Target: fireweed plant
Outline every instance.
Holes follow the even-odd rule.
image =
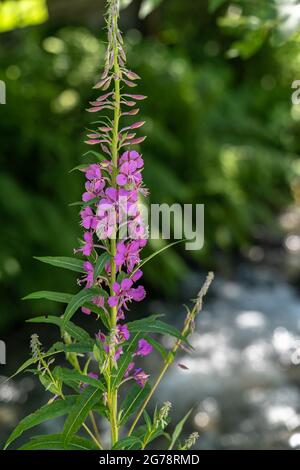
[[[139,207],[139,195],[148,195],[142,179],[143,157],[134,147],[146,138],[137,136],[136,131],[145,124],[140,120],[126,126],[122,121],[138,114],[137,102],[146,97],[129,92],[140,78],[137,74],[127,69],[122,36],[118,27],[119,11],[119,0],[108,0],[106,17],[108,40],[104,71],[100,81],[94,88],[104,92],[91,103],[90,112],[102,116],[94,124],[96,130],[89,131],[86,143],[102,150],[102,153],[90,151],[94,158],[93,162],[75,167],[85,174],[85,190],[82,197],[80,214],[83,237],[80,247],[75,249],[76,257],[49,257],[37,258],[42,262],[81,273],[78,283],[81,288],[75,295],[45,291],[32,293],[26,299],[45,299],[68,304],[62,317],[48,316],[35,318],[30,321],[57,325],[62,339],[45,352],[38,336],[34,334],[31,339],[31,357],[15,373],[27,370],[36,375],[51,397],[45,405],[19,423],[7,441],[5,449],[25,431],[47,420],[66,415],[62,433],[34,437],[19,449],[34,449],[83,450],[104,449],[102,424],[106,421],[110,427],[110,449],[145,449],[155,438],[166,439],[166,448],[190,449],[198,437],[195,432],[184,442],[178,441],[189,412],[176,427],[172,435],[167,433],[171,403],[167,402],[156,408],[153,417],[145,409],[180,348],[191,349],[188,339],[194,328],[196,315],[201,311],[203,298],[213,278],[210,272],[191,309],[187,309],[187,314],[181,333],[174,327],[165,323],[156,315],[129,322],[129,307],[132,302],[140,302],[146,297],[145,289],[140,283],[143,274],[141,267],[159,252],[142,261],[140,252],[147,242],[147,228],[142,219]],[[161,371],[153,382],[140,364],[141,359],[151,353],[154,347],[161,354],[163,363]],[[94,337],[73,322],[72,318],[79,309],[89,322],[94,315],[96,322]],[[151,336],[154,334],[169,335],[174,338],[174,347],[169,351]],[[59,354],[65,355],[64,365],[56,365]],[[91,361],[96,361],[97,372],[90,372]]]

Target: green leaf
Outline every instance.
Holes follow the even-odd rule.
[[[121,356],[118,362],[118,369],[116,374],[112,382],[112,388],[114,389],[119,386],[119,385],[123,379],[125,373],[127,369],[129,364],[132,360],[132,355],[135,350],[137,346],[138,340],[139,340],[141,336],[141,332],[139,331],[131,338],[128,346]]]
[[[134,436],[128,436],[130,437],[126,437],[120,440],[113,446],[113,450],[121,450],[130,449],[134,446],[138,445],[139,448],[142,444],[142,442],[138,437]]]
[[[107,157],[106,157],[102,154],[98,152],[93,150],[90,150],[86,152],[82,155],[84,157],[88,155],[92,155],[94,156],[100,161],[107,159]]]
[[[144,335],[144,339],[146,339],[158,352],[162,355],[163,359],[166,359],[168,355],[168,352],[164,346],[163,346],[157,341],[151,337],[147,335]]]
[[[65,423],[63,431],[64,438],[64,442],[67,443],[71,440],[73,435],[77,432],[87,417],[89,413],[96,405],[101,399],[101,393],[99,388],[87,387],[78,398],[75,405],[73,409],[69,415]]]
[[[21,420],[12,433],[8,439],[5,445],[4,450],[16,439],[22,435],[25,431],[42,423],[45,421],[59,417],[69,413],[76,402],[77,398],[76,396],[69,396],[64,400],[55,400],[54,402],[45,405],[33,413]]]
[[[125,424],[129,417],[136,411],[146,398],[150,391],[151,387],[147,383],[144,387],[140,387],[138,384],[134,384],[130,389],[127,394],[125,399],[121,405],[122,415],[121,413],[120,424],[121,425]]]
[[[78,354],[83,353],[92,352],[95,344],[95,340],[89,339],[91,340],[87,340],[75,343],[69,344],[67,345],[61,342],[57,342],[52,346],[48,352],[54,352],[58,351],[68,353],[76,353]]]
[[[69,171],[69,173],[71,173],[77,170],[84,170],[88,168],[89,167],[89,163],[84,163],[86,164],[81,164],[76,166]]]
[[[94,197],[96,198],[90,199],[90,200],[86,202],[80,201],[78,201],[68,204],[69,207],[78,206],[85,207],[90,206],[94,204],[99,201],[99,197]]]
[[[36,259],[44,263],[57,267],[70,270],[81,273],[85,272],[84,269],[84,261],[75,258],[69,257],[52,257],[48,256],[46,257],[33,257]]]
[[[4,383],[12,379],[20,373],[22,372],[32,365],[37,363],[38,361],[39,363],[39,358],[30,358],[21,365],[14,374],[5,380]],[[47,353],[43,354],[42,355],[43,358],[46,358],[55,354],[58,354],[64,352],[64,350],[63,349],[59,349],[57,348],[56,350],[52,350],[50,349]]]
[[[70,321],[68,321],[65,330],[70,336],[79,341],[86,340],[90,338],[88,333],[83,329],[79,327]],[[44,316],[42,317],[37,317],[27,320],[27,322],[32,323],[44,323],[57,325],[60,329],[62,326],[63,319],[61,317],[49,316]]]
[[[105,326],[105,327],[109,329],[110,328],[109,323],[109,319],[104,310],[94,304],[90,302],[85,303],[85,307],[95,313],[100,317],[102,322]],[[101,295],[101,294],[102,293],[98,294]],[[107,296],[107,293],[106,294]]]
[[[181,434],[185,423],[189,417],[192,411],[191,409],[177,425],[172,435],[171,442],[170,446],[169,446],[168,450],[172,450],[177,440],[180,436]]]
[[[94,272],[94,279],[96,280],[99,275],[101,275],[107,262],[109,262],[110,258],[111,258],[109,254],[107,253],[102,253],[104,254],[100,255],[95,265]]]
[[[30,441],[19,448],[18,450],[100,450],[92,441],[76,436],[72,437],[66,446],[62,434],[49,434],[51,435],[33,437]]]
[[[146,410],[144,410],[143,415],[146,425],[148,431],[150,431],[152,428],[152,423],[151,419]]]
[[[82,306],[87,302],[93,299],[93,297],[97,296],[98,292],[96,289],[88,289],[84,288],[75,295],[72,298],[68,304],[63,316],[62,328],[62,332],[66,330],[66,326],[68,322],[72,317],[78,309],[78,308]]]
[[[68,384],[69,383],[75,382],[79,385],[81,383],[85,383],[97,388],[100,390],[104,391],[104,387],[100,380],[90,377],[87,375],[82,374],[72,369],[65,368],[61,368],[60,371],[60,377],[64,383]]]
[[[163,0],[143,0],[140,8],[139,15],[140,18],[143,19],[151,13],[155,8],[159,6],[162,1]]]
[[[144,265],[152,259],[161,253],[170,248],[178,244],[186,241],[184,238],[183,240],[179,240],[171,243],[158,250],[146,258],[140,263],[139,264],[132,273],[131,276],[135,273]]]
[[[50,291],[38,291],[33,293],[32,293],[23,298],[23,300],[31,300],[44,299],[57,302],[64,303],[69,303],[73,296],[74,295],[65,293]]]
[[[159,320],[150,321],[147,318],[127,323],[128,328],[131,333],[137,332],[137,331],[145,333],[157,333],[166,335],[170,335],[186,343],[187,339],[173,326],[163,322]]]

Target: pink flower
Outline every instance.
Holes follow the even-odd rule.
[[[104,343],[104,350],[105,350],[108,355],[110,351],[110,347],[108,343],[107,345],[107,337],[100,331],[95,335],[97,339],[103,343]],[[116,361],[118,360],[123,353],[123,351],[122,347],[118,347],[115,351],[114,357]]]
[[[100,166],[97,164],[91,164],[87,169],[85,173],[85,175],[88,180],[92,180],[101,179],[102,177]]]
[[[142,339],[138,341],[138,348],[135,354],[133,355],[141,356],[145,356],[149,355],[152,351],[153,349],[152,345],[148,343],[145,339]]]
[[[131,299],[130,293],[133,283],[134,282],[130,279],[126,278],[122,280],[121,284],[120,285],[117,281],[113,285],[113,291],[116,295],[109,297],[108,302],[109,306],[112,307],[116,307],[120,301],[122,305],[126,305],[126,301]]]
[[[125,244],[125,242],[119,242],[117,245],[117,253],[115,257],[115,261],[116,263],[117,269],[121,268],[123,264],[126,265],[128,272],[133,272],[134,266],[140,262],[139,252],[140,248],[139,242],[133,241],[132,242]]]
[[[86,277],[85,275],[79,282],[80,284],[84,282],[86,283],[86,288],[90,288],[93,286],[94,280],[94,268],[92,264],[88,261],[86,261],[83,266],[86,273]]]
[[[130,336],[130,334],[127,325],[117,325],[117,329],[116,338],[118,343],[121,343],[128,340]]]
[[[81,223],[84,228],[88,230],[91,229],[95,229],[97,225],[98,221],[91,207],[87,206],[80,212],[81,220],[82,218],[82,223]]]
[[[84,256],[90,256],[94,246],[93,241],[93,233],[91,232],[85,232],[84,235],[84,240],[85,242],[83,246],[75,251],[76,252],[82,252]]]
[[[123,306],[127,310],[127,302],[133,301],[140,301],[144,299],[146,294],[143,286],[139,286],[136,288],[132,287],[133,283],[132,279],[124,278],[120,285],[117,281],[113,284],[113,288],[114,296],[109,297],[108,301],[109,307],[114,307],[119,306],[119,308]]]
[[[141,156],[138,152],[133,150],[134,151],[127,151],[123,153],[119,160],[120,164],[124,163],[135,162],[136,166],[136,168],[140,169],[144,166],[144,162]]]
[[[124,375],[125,378],[128,378],[130,374],[130,373],[133,369],[135,367],[135,363],[133,362],[129,363],[129,364]]]
[[[142,180],[142,176],[140,171],[138,170],[137,165],[135,161],[129,161],[131,162],[126,162],[122,164],[119,171],[120,171],[118,175],[116,180],[118,185],[122,186],[129,185],[138,185],[140,184]]]
[[[144,387],[147,381],[148,381],[149,375],[147,375],[141,368],[137,368],[139,369],[136,369],[133,375],[134,380],[142,387]]]
[[[143,275],[143,273],[141,269],[137,269],[135,273],[133,274],[132,274],[131,278],[133,282],[135,282],[140,279]]]

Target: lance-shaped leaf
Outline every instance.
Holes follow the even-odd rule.
[[[192,411],[191,409],[177,425],[172,435],[171,442],[169,447],[168,450],[172,450],[176,442],[180,436],[183,430],[184,425],[187,420],[189,417]]]
[[[87,302],[92,300],[94,298],[93,297],[97,296],[99,292],[95,289],[88,289],[84,288],[75,295],[72,298],[68,304],[68,305],[64,313],[62,325],[62,331],[64,332],[66,328],[67,322],[70,320],[77,310]]]
[[[134,384],[130,389],[127,394],[125,399],[121,405],[120,424],[121,425],[125,424],[130,416],[135,412],[144,401],[150,391],[151,387],[147,383],[144,387],[140,387],[138,384]]]
[[[87,163],[83,164],[81,164],[76,166],[69,171],[69,173],[73,173],[72,172],[77,170],[80,171],[84,172],[88,167],[90,165]]]
[[[187,339],[173,326],[163,322],[159,320],[150,321],[146,319],[142,319],[136,321],[127,323],[128,328],[131,333],[139,332],[148,333],[157,333],[171,336],[176,338],[184,342],[187,342]]]
[[[34,427],[44,422],[64,415],[70,413],[77,400],[77,396],[69,396],[62,400],[56,400],[53,402],[45,405],[33,413],[29,415],[22,420],[18,424],[8,439],[5,445],[4,450],[15,440],[22,435],[25,431]]]
[[[75,258],[69,257],[54,257],[48,256],[46,257],[33,257],[36,259],[44,263],[57,267],[70,270],[81,273],[85,272],[84,271],[84,261]]]
[[[95,340],[90,339],[88,340],[87,340],[70,344],[65,344],[61,342],[57,342],[53,344],[51,348],[49,349],[48,353],[56,353],[57,351],[67,353],[74,353],[81,354],[89,352],[92,352],[95,344]]]
[[[100,390],[104,391],[104,385],[98,379],[90,377],[90,376],[83,374],[80,373],[75,370],[61,367],[59,370],[59,374],[58,374],[62,381],[68,385],[68,384],[77,383],[75,384],[79,385],[82,383],[90,385],[93,387],[97,388]]]
[[[48,291],[38,291],[33,293],[32,293],[24,297],[23,300],[33,300],[44,299],[61,303],[69,303],[73,296],[74,295],[60,292]]]
[[[157,341],[151,337],[147,335],[144,335],[144,339],[145,339],[160,353],[164,360],[167,359],[168,353],[167,349],[163,346]]]
[[[19,448],[18,450],[99,450],[99,448],[93,441],[82,438],[77,436],[73,436],[73,438],[69,441],[67,445],[65,444],[63,434],[49,434],[49,435],[33,437],[30,441]]]
[[[79,429],[86,419],[90,411],[101,401],[102,397],[102,393],[100,389],[92,387],[87,387],[78,398],[74,406],[65,423],[63,431],[64,438],[64,442],[67,444],[71,440],[74,435]]]
[[[134,450],[140,449],[142,444],[142,440],[139,438],[135,436],[128,436],[130,437],[126,437],[120,440],[113,446],[113,450],[125,450],[125,449],[129,450],[134,448]]]
[[[68,321],[66,325],[65,330],[70,336],[79,341],[86,340],[90,338],[88,333],[83,329],[79,327],[73,323],[69,321]],[[62,317],[48,316],[40,316],[42,317],[37,317],[27,320],[27,322],[34,323],[42,323],[53,324],[59,327],[60,328],[62,328],[62,324],[63,320]]]
[[[82,206],[82,208],[89,206],[91,206],[95,204],[99,201],[99,197],[97,197],[90,199],[91,200],[85,202],[81,201],[77,201],[69,204],[70,207],[75,206]]]
[[[137,272],[140,268],[152,259],[160,254],[166,250],[184,241],[186,241],[184,238],[183,240],[179,240],[171,243],[165,246],[153,253],[142,261],[142,262],[137,265],[137,266],[131,274],[131,276]]]

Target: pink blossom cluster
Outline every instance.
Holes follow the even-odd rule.
[[[147,242],[146,235],[146,229],[143,223],[139,209],[138,202],[139,191],[144,193],[142,178],[144,162],[140,154],[136,151],[125,151],[119,158],[115,186],[112,186],[112,167],[110,162],[106,161],[91,164],[83,170],[86,178],[85,191],[82,196],[83,207],[80,213],[81,225],[84,229],[82,245],[75,251],[81,253],[86,259],[84,266],[85,275],[78,282],[89,289],[101,284],[102,288],[107,291],[107,296],[95,296],[91,302],[103,311],[108,317],[110,308],[116,308],[118,321],[114,349],[116,362],[123,353],[122,343],[130,338],[130,334],[126,325],[119,323],[125,320],[125,315],[129,308],[129,304],[134,301],[139,302],[145,298],[146,293],[144,287],[138,283],[143,274],[142,270],[137,267],[141,261],[140,252]],[[111,262],[106,263],[105,273],[100,280],[95,278],[95,264],[100,250],[104,252],[108,250],[107,242],[113,235],[117,238],[116,247],[116,253],[114,260],[117,272],[117,279],[112,286],[112,292],[108,292],[109,278],[111,270]],[[126,372],[125,377],[131,375],[141,387],[146,383],[148,376],[131,362]],[[144,339],[140,339],[135,356],[145,356],[151,353],[153,347]],[[109,353],[109,337],[100,332],[96,336],[103,344],[105,351]],[[124,225],[124,219],[128,229],[125,233],[125,238],[118,238],[118,229]],[[82,313],[91,314],[91,309],[82,306]],[[135,227],[139,227],[138,232]]]

